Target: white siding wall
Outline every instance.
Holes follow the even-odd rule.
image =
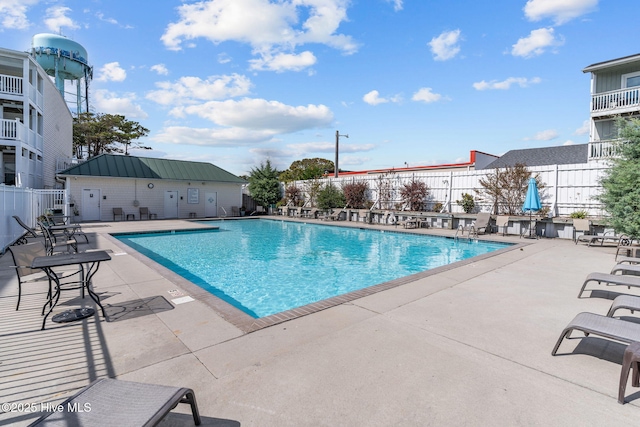
[[[43,165],[44,188],[54,188],[56,185],[55,177],[56,167],[56,160],[59,158],[72,158],[72,150],[73,118],[63,98],[51,80],[40,67],[37,68],[43,77],[44,81],[44,126],[43,133],[44,137],[43,160]]]
[[[70,202],[74,202],[80,213],[79,219],[82,220],[82,195],[83,189],[100,189],[102,198],[100,202],[101,221],[113,221],[112,211],[113,207],[122,207],[125,214],[135,214],[135,218],[139,220],[139,207],[148,207],[151,213],[157,214],[158,219],[164,219],[164,196],[166,191],[178,191],[179,198],[178,211],[179,218],[188,218],[190,213],[195,213],[200,219],[205,215],[205,192],[217,192],[217,203],[230,213],[232,206],[242,206],[241,184],[236,184],[205,182],[191,182],[148,179],[114,178],[71,177],[67,179]],[[188,204],[187,193],[188,188],[199,188],[199,204]],[[149,182],[154,184],[153,190],[148,188]],[[138,207],[134,206],[134,200],[138,200]]]

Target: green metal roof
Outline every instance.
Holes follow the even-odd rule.
[[[104,177],[135,178],[201,181],[239,183],[246,183],[246,181],[210,163],[150,158],[108,154],[102,154],[77,165],[70,167],[57,175],[64,176],[81,176]]]

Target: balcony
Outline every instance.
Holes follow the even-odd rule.
[[[621,151],[621,146],[625,141],[621,139],[611,139],[613,140],[608,140],[589,142],[589,160],[598,160],[614,158],[619,156]]]
[[[591,116],[604,116],[635,112],[640,112],[640,87],[634,87],[625,89],[618,90],[600,93],[592,95],[591,106]]]
[[[16,95],[23,95],[23,81],[22,77],[18,77],[0,74],[0,93]]]
[[[14,120],[0,119],[0,139],[11,140],[20,140],[22,136],[24,127],[22,123],[18,120]]]

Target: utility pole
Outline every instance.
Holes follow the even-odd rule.
[[[335,152],[334,177],[338,179],[338,174],[339,168],[338,164],[339,150],[339,139],[341,136],[344,137],[349,138],[348,134],[343,135],[339,134],[339,130],[336,130],[336,135]]]

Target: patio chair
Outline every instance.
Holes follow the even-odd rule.
[[[201,425],[201,418],[198,410],[194,390],[186,388],[166,386],[104,378],[93,382],[66,400],[60,405],[61,411],[49,413],[36,420],[31,426],[47,426],[51,425],[70,426],[93,426],[97,425],[110,426],[156,426],[180,403],[186,403],[190,405],[195,425]],[[80,411],[74,408],[86,409]]]
[[[157,218],[157,214],[153,213],[150,212],[148,207],[140,207],[139,210],[140,220],[142,220],[144,215],[145,216],[148,218],[146,219],[155,219]]]
[[[113,208],[113,221],[116,221],[116,217],[120,216],[120,220],[124,220],[125,218],[124,214],[123,209],[118,207],[119,208]]]
[[[37,222],[40,228],[44,237],[44,242],[45,250],[47,255],[51,255],[55,252],[67,252],[65,253],[77,252],[77,241],[71,238],[67,238],[67,236],[60,236],[65,238],[58,243],[56,236],[52,234],[47,226],[41,222]],[[64,246],[66,246],[66,250],[56,249]]]
[[[18,280],[18,298],[16,310],[18,310],[20,304],[23,284],[28,283],[40,282],[46,280],[49,282],[49,286],[47,298],[50,299],[52,290],[51,281],[44,273],[41,269],[32,269],[31,266],[34,258],[47,255],[45,247],[41,241],[7,247],[12,257],[16,271]],[[59,276],[62,279],[70,277],[79,273],[81,271],[76,269],[68,273],[64,273]]]
[[[55,217],[46,215],[43,218],[42,223],[47,226],[50,234],[54,239],[58,237],[63,235],[67,235],[80,236],[84,238],[86,243],[90,243],[89,242],[88,236],[83,232],[80,224],[63,221],[56,222]],[[52,226],[56,226],[59,225],[68,225],[67,230],[63,231],[57,230],[57,232],[48,227]],[[73,230],[70,234],[68,230]]]
[[[613,317],[615,313],[618,309],[625,309],[630,310],[632,314],[636,311],[640,309],[640,297],[632,295],[619,295],[614,299],[610,308],[606,316],[609,317]]]
[[[578,295],[578,298],[580,298],[585,289],[587,283],[593,281],[597,281],[599,284],[604,283],[615,285],[627,286],[628,288],[633,287],[640,287],[640,277],[631,275],[621,275],[595,272],[589,274],[586,278],[584,282]]]
[[[492,229],[491,220],[491,214],[488,212],[478,212],[476,219],[473,224],[476,233],[479,234],[482,230],[482,234],[491,233]]]
[[[308,218],[313,218],[313,219],[317,218],[317,214],[318,210],[317,208],[311,208],[311,210],[307,211],[303,214],[303,217]]]
[[[509,216],[507,215],[498,215],[496,219],[496,229],[499,233],[499,231],[502,226],[502,234],[504,237],[507,233],[509,222]]]
[[[583,331],[586,335],[592,334],[629,344],[632,342],[640,341],[640,324],[587,312],[582,312],[577,315],[567,326],[561,334],[553,349],[551,354],[555,356],[558,349],[564,338],[568,338],[573,330]]]
[[[618,263],[611,270],[610,274],[615,274],[619,273],[622,275],[631,275],[640,276],[640,265],[634,264]]]
[[[26,232],[22,237],[16,242],[20,244],[27,243],[27,241],[26,237],[31,237],[35,238],[39,237],[38,234],[37,230],[30,227],[25,224],[19,217],[14,215],[15,216],[12,216],[18,223]]]

